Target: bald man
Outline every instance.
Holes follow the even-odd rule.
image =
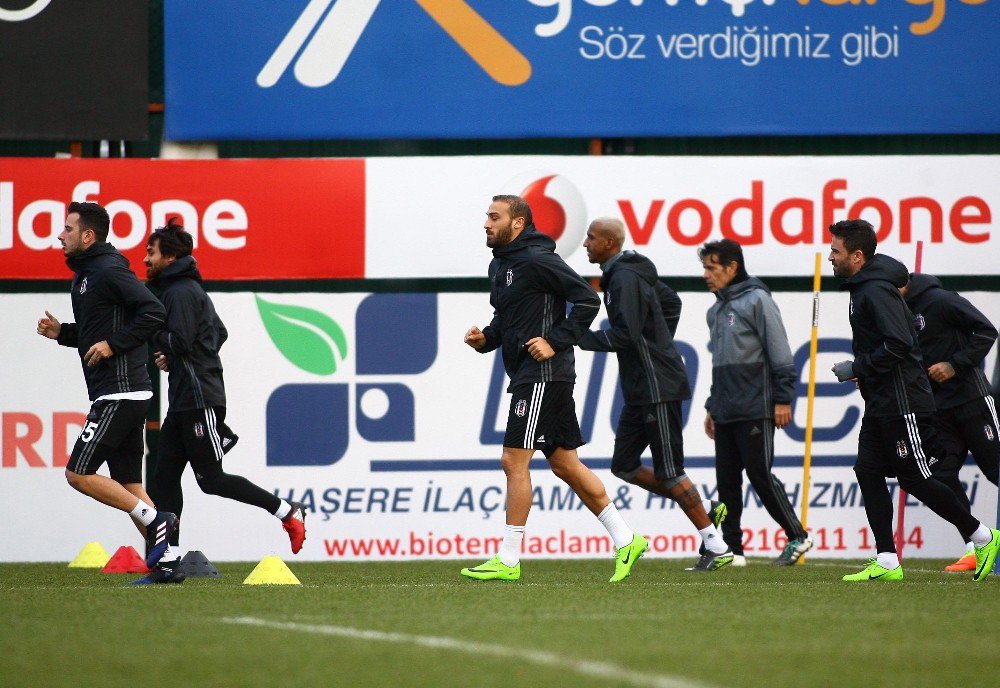
[[[618,424],[611,470],[619,478],[653,493],[676,501],[702,536],[703,544],[700,560],[688,571],[715,571],[733,562],[733,553],[725,543],[718,528],[727,513],[725,504],[703,501],[684,470],[681,405],[691,394],[684,363],[672,340],[680,316],[681,300],[674,291],[659,281],[655,266],[650,260],[634,251],[622,251],[625,236],[624,225],[617,218],[603,217],[590,223],[584,244],[590,262],[599,264],[603,273],[601,284],[610,325],[608,329],[587,332],[578,343],[581,349],[616,353],[625,405]],[[642,465],[640,455],[650,446],[654,468]]]

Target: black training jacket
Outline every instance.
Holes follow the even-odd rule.
[[[853,330],[852,347],[855,356],[854,371],[858,379],[861,393],[866,403],[865,415],[875,417],[886,417],[935,411],[934,400],[922,361],[912,318],[898,289],[906,284],[908,277],[906,266],[888,255],[877,254],[867,261],[857,273],[845,281],[842,288],[850,291],[850,322]]]
[[[982,313],[963,297],[942,287],[939,279],[931,275],[913,274],[905,300],[912,312],[924,366],[928,367],[941,362],[951,363],[956,372],[954,377],[941,384],[930,380],[936,406],[940,410],[949,409],[991,394],[989,383],[980,365],[997,339],[997,330]]]
[[[648,258],[634,251],[624,251],[611,261],[602,277],[601,286],[611,328],[587,332],[579,342],[580,348],[592,351],[615,351],[618,357],[620,382],[626,404],[637,405],[690,399],[691,393],[683,361],[674,344],[673,337],[681,311],[681,300],[674,291],[659,281],[655,266]]]
[[[90,401],[105,395],[152,390],[147,368],[148,356],[147,341],[162,324],[165,317],[164,307],[130,270],[128,260],[108,242],[97,242],[79,255],[67,259],[66,263],[75,273],[71,288],[72,306],[75,322],[62,323],[57,340],[59,344],[78,348]],[[89,368],[82,357],[94,344],[106,340],[115,354]]]
[[[167,355],[169,368],[168,381],[169,412],[226,406],[222,363],[218,352],[229,335],[202,285],[202,278],[192,255],[174,260],[150,285],[161,298],[166,309],[166,324],[152,339],[153,346]]]
[[[487,342],[479,351],[485,353],[501,347],[505,369],[510,379],[509,391],[519,384],[556,381],[575,382],[574,346],[586,332],[599,311],[600,301],[594,290],[554,252],[556,242],[529,224],[511,243],[493,249],[494,257],[489,266],[491,286],[490,302],[494,309],[494,316],[489,326],[483,329]],[[544,362],[535,361],[525,348],[524,344],[534,337],[543,337],[557,354]],[[567,316],[567,303],[573,304]]]

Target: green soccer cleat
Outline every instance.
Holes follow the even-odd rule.
[[[629,544],[620,548],[616,551],[615,564],[615,571],[609,582],[619,582],[629,576],[632,568],[637,560],[642,557],[648,548],[648,541],[642,536],[636,533]]]
[[[1000,547],[1000,531],[990,528],[992,536],[990,542],[981,547],[975,547],[976,567],[974,574],[974,581],[981,580],[991,573],[994,567]]]
[[[899,566],[894,569],[886,569],[877,563],[877,559],[873,558],[868,561],[867,566],[861,571],[855,574],[850,574],[843,576],[842,580],[850,582],[865,581],[871,580],[892,581],[903,580],[904,576],[902,566]]]
[[[717,529],[721,529],[722,525],[728,514],[728,509],[725,503],[713,500],[708,514],[713,524]]]
[[[521,572],[520,561],[516,566],[512,567],[507,566],[500,560],[499,553],[489,560],[478,566],[471,568],[462,568],[461,575],[478,580],[493,580],[516,581],[520,578]]]

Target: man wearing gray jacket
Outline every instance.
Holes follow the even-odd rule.
[[[789,425],[796,375],[792,356],[779,310],[763,282],[747,274],[741,246],[735,241],[724,239],[706,244],[699,250],[708,289],[718,297],[707,314],[713,363],[711,392],[706,407],[705,432],[715,445],[718,498],[728,506],[728,517],[723,526],[723,537],[736,556],[732,565],[744,565],[741,519],[743,504],[742,474],[744,470],[770,516],[785,530],[789,542],[773,564],[793,565],[813,544],[790,504],[782,482],[772,473],[774,430]]]

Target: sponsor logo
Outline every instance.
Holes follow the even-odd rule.
[[[545,438],[544,434],[537,437],[536,442],[540,443],[544,443],[545,442]]]
[[[311,0],[289,30],[257,75],[256,84],[262,88],[269,88],[277,84],[294,60],[293,76],[303,86],[318,88],[329,85],[336,80],[361,38],[371,18],[380,4],[380,0],[334,0],[331,8],[331,0]],[[454,40],[479,67],[497,83],[508,86],[524,84],[531,76],[531,64],[518,50],[466,2],[441,3],[418,0],[417,4]]]
[[[896,448],[897,454],[900,458],[904,458],[908,456],[908,448],[906,442],[902,440],[896,442]]]
[[[522,399],[517,401],[515,405],[514,412],[516,416],[520,417],[524,417],[526,413],[527,408],[527,404],[526,400]]]
[[[204,437],[205,433],[204,425],[200,422],[196,422],[193,427],[193,431],[195,436],[199,438]]]
[[[51,0],[36,0],[30,5],[22,9],[14,10],[7,9],[0,7],[0,21],[15,22],[26,21],[38,15],[50,4]]]
[[[437,356],[437,295],[421,293],[391,294],[371,294],[362,300],[354,314],[355,336],[353,350],[342,324],[320,310],[255,297],[261,320],[273,344],[289,363],[310,374],[323,377],[337,375],[344,381],[284,384],[272,391],[266,405],[267,466],[331,466],[346,455],[351,435],[351,419],[359,439],[369,442],[413,442],[415,437],[415,397],[411,387],[392,378],[423,373],[432,366]],[[386,339],[385,332],[407,332],[405,346]],[[353,379],[342,369],[353,352]]]
[[[582,244],[588,223],[587,209],[581,191],[569,178],[556,172],[535,170],[520,174],[502,185],[503,192],[519,195],[525,199],[531,207],[534,224],[538,230],[552,238],[556,243],[556,252],[565,259],[569,258]]]

